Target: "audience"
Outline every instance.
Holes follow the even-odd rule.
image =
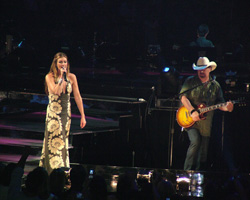
[[[155,192],[153,186],[153,184],[149,182],[150,181],[146,178],[138,178],[137,180],[139,192],[139,199],[143,200],[147,200],[158,199],[156,198],[155,197]]]
[[[26,147],[24,152],[23,154],[12,173],[8,192],[8,200],[27,200],[25,199],[34,200],[32,199],[53,200],[57,198],[53,195],[49,193],[49,177],[47,172],[44,168],[40,167],[37,167],[28,174],[25,183],[24,187],[22,187],[22,179],[24,172],[24,166],[29,155],[30,149],[29,147]]]
[[[73,200],[80,199],[84,199],[85,194],[84,185],[86,180],[87,174],[85,168],[81,165],[76,165],[74,166],[73,166],[70,172],[70,181],[71,185],[69,190],[67,191],[66,191],[64,199],[67,200]]]
[[[107,185],[105,179],[100,175],[94,175],[92,179],[89,181],[88,190],[88,195],[87,200],[107,200],[108,194],[107,189]]]
[[[10,163],[6,165],[2,164],[1,163],[1,168],[0,185],[0,199],[3,200],[7,200],[8,191],[11,178],[11,175],[16,166],[16,164],[14,163]]]
[[[138,189],[137,184],[135,179],[131,173],[125,173],[120,175],[119,176],[117,186],[117,193],[116,191],[117,199],[120,200],[134,200],[138,199]]]
[[[162,200],[166,200],[167,198],[171,199],[173,198],[175,194],[175,190],[172,183],[170,181],[162,180],[157,184],[157,191],[159,195],[160,198],[158,199]]]
[[[25,185],[22,189],[22,184],[21,186],[23,173],[23,168],[19,167],[16,167],[13,172],[11,178],[11,180],[9,188],[8,198],[9,200],[26,199],[36,199],[38,198],[46,200],[47,199],[56,199],[54,196],[49,193],[49,177],[47,172],[44,168],[40,167],[36,168],[27,175],[27,178],[25,182]]]
[[[41,199],[54,199],[54,195],[51,195],[49,191],[49,177],[47,171],[42,167],[37,167],[27,175],[27,178],[25,182],[25,187],[23,190],[24,195],[27,197],[38,197]]]
[[[50,193],[51,193],[60,199],[62,199],[64,197],[65,191],[66,179],[66,175],[64,171],[60,168],[56,169],[53,169],[53,170],[49,176],[49,185]]]
[[[184,196],[177,195],[174,187],[172,183],[164,178],[161,171],[155,170],[154,171],[150,181],[146,178],[137,178],[137,174],[127,172],[119,175],[117,186],[117,191],[112,195],[108,195],[106,180],[103,175],[95,174],[86,181],[87,175],[85,168],[81,165],[72,166],[69,177],[70,187],[67,191],[65,190],[66,178],[66,174],[61,168],[53,170],[49,177],[46,170],[42,167],[37,167],[28,174],[23,186],[22,185],[23,181],[24,167],[29,154],[29,149],[28,147],[17,164],[11,163],[5,166],[1,164],[0,173],[1,180],[0,189],[0,199],[4,200],[85,200],[143,200],[190,199]],[[250,192],[249,181],[246,177],[241,177],[238,173],[226,180],[216,178],[206,182],[203,199],[234,199],[241,199],[245,200],[249,199]]]

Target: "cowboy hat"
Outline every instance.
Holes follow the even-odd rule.
[[[197,64],[196,66],[194,62],[193,65],[193,69],[196,70],[201,70],[206,69],[206,68],[211,66],[211,71],[215,70],[217,66],[217,64],[213,61],[210,62],[208,58],[206,57],[200,57],[197,62]]]

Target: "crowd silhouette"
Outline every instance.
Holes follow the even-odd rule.
[[[28,157],[30,148],[27,146],[18,163],[13,163],[5,164],[1,163],[0,168],[0,200],[24,200],[29,199],[42,200],[154,200],[193,199],[181,195],[177,195],[174,185],[169,181],[165,179],[159,171],[155,170],[152,175],[150,181],[145,178],[137,178],[135,173],[131,170],[123,173],[118,176],[116,192],[109,192],[107,183],[105,179],[105,175],[96,173],[89,177],[86,168],[82,165],[73,165],[70,171],[66,171],[62,168],[54,169],[50,174],[42,167],[37,167],[31,171],[25,177],[24,172],[25,163]],[[212,179],[205,184],[204,195],[203,199],[235,199],[247,200],[250,196],[249,180],[234,172],[228,180],[224,181],[218,178]]]

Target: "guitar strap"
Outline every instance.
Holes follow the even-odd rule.
[[[215,102],[211,102],[210,103],[213,89],[213,84],[215,83],[212,82],[210,82],[206,85],[203,86],[206,87],[205,91],[206,93],[205,97],[206,96],[205,100],[206,99],[205,105],[208,106],[215,104],[213,103]]]
[[[206,101],[207,99],[206,105],[208,106],[212,105],[210,103],[212,92],[212,87],[211,89],[212,84],[208,83],[210,84],[207,90],[206,95]]]

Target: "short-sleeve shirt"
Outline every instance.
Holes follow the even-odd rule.
[[[213,43],[209,40],[208,40],[204,37],[200,37],[196,39],[196,41],[190,43],[190,46],[206,47],[211,47],[211,48],[215,47]]]
[[[181,96],[179,97],[186,96],[192,105],[192,106],[196,108],[202,103],[206,105],[207,106],[211,106],[220,103],[225,102],[221,88],[220,84],[216,81],[211,81],[206,84],[202,84],[202,83],[197,75],[195,76],[191,76],[186,79],[181,89],[180,93],[183,93]],[[200,134],[203,136],[210,136],[211,134],[212,121],[214,113],[214,111],[209,111],[211,112],[206,113],[206,118],[207,119],[198,121],[190,128],[195,128],[199,130]],[[189,89],[194,88],[195,86],[196,88],[186,93],[184,93],[183,92],[187,91]]]

